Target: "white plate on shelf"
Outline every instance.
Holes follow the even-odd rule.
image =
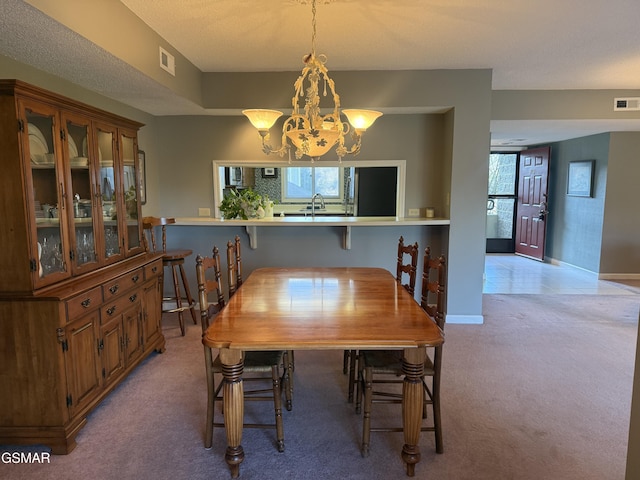
[[[72,159],[78,157],[78,150],[76,145],[75,142],[71,136],[72,135],[68,135],[68,140],[69,138],[68,144],[69,154],[69,158]]]
[[[38,138],[41,143],[46,146],[47,144],[46,140],[42,132],[36,126],[31,123],[28,123],[28,131],[30,136],[32,135]]]
[[[29,140],[29,144],[31,161],[36,164],[42,164],[47,161],[48,147],[45,139],[41,131],[33,124],[29,123],[28,126]]]

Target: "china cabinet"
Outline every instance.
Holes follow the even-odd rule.
[[[139,199],[140,183],[137,161],[137,131],[142,125],[17,80],[0,80],[0,213],[3,225],[0,234],[0,374],[7,388],[0,397],[0,444],[46,444],[56,453],[67,453],[75,447],[75,436],[86,421],[87,414],[149,353],[165,349],[161,326],[162,258],[144,252]]]

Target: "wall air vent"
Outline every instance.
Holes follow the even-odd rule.
[[[614,98],[614,111],[636,111],[640,110],[640,97],[627,97],[623,98]]]
[[[161,47],[159,47],[159,53],[160,67],[175,77],[175,57],[167,51]]]

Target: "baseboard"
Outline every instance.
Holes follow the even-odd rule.
[[[615,274],[613,273],[598,273],[598,279],[603,280],[640,280],[640,274],[634,273]]]
[[[483,315],[454,315],[446,314],[446,324],[484,324]]]
[[[555,259],[548,257],[544,260],[550,264],[559,265],[563,265],[572,267],[586,272],[595,274],[599,280],[640,280],[640,273],[604,273],[594,272],[590,270],[565,262]]]
[[[566,262],[552,258],[546,256],[544,261],[553,265],[564,266],[566,266],[574,268],[589,273],[596,275],[597,275],[597,272]]]

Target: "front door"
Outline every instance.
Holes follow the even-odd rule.
[[[550,147],[542,147],[521,152],[520,157],[517,209],[516,220],[516,242],[515,253],[524,256],[541,261],[544,261],[544,251],[546,231],[546,219],[548,212],[547,208]]]

